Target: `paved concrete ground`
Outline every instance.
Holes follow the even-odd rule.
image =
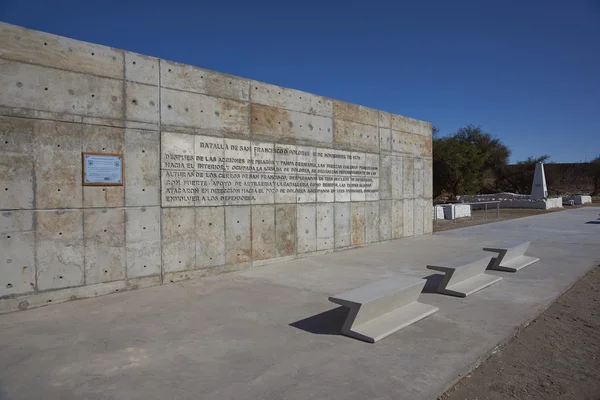
[[[0,399],[7,399],[327,399],[419,399],[433,398],[546,306],[600,260],[600,208],[584,208],[450,231],[436,235],[390,242],[210,278],[84,300],[0,316]],[[471,251],[507,238],[531,239],[530,255],[541,257],[541,261],[515,274],[499,273],[504,280],[463,300],[426,292],[419,300],[439,307],[441,311],[375,344],[369,344],[338,335],[344,316],[343,310],[327,301],[327,296],[401,272],[426,278],[434,272],[425,269],[426,264]],[[425,290],[430,291],[438,276],[432,276]]]

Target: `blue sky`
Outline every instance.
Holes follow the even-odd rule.
[[[77,39],[111,46],[319,94],[433,122],[445,135],[468,123],[479,125],[499,138],[513,150],[512,161],[548,154],[554,162],[573,162],[589,160],[600,155],[600,0],[509,0],[503,1],[471,0],[355,1],[351,0],[253,1],[244,0],[194,1],[148,1],[0,0],[0,20]]]

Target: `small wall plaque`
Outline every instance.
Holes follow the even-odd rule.
[[[95,153],[91,152],[82,152],[82,184],[85,186],[123,186],[124,166],[122,154]]]

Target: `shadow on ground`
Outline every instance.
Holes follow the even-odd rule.
[[[346,307],[341,306],[290,324],[288,325],[305,331],[310,333],[324,335],[339,335],[344,322],[345,321],[349,311]]]
[[[586,224],[600,224],[600,220],[594,220],[586,222]]]
[[[439,286],[445,275],[441,274],[433,274],[423,278],[427,281],[423,288],[422,293],[437,293],[437,289]]]

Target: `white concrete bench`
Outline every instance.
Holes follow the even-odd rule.
[[[514,240],[501,243],[497,245],[483,248],[486,251],[498,253],[497,257],[492,262],[489,269],[512,272],[515,272],[532,264],[540,260],[537,258],[524,255],[530,245],[530,241],[523,242],[523,241]]]
[[[342,334],[368,342],[374,343],[407,326],[412,324],[438,311],[437,307],[417,302],[418,298],[426,282],[424,279],[400,275],[380,281],[330,297],[329,301],[349,308],[349,313],[341,331]]]
[[[427,265],[428,269],[434,270],[445,273],[445,274],[437,289],[438,293],[461,297],[465,297],[497,282],[503,278],[484,273],[492,259],[491,255],[486,257],[484,253],[474,253],[456,259],[441,265]]]

